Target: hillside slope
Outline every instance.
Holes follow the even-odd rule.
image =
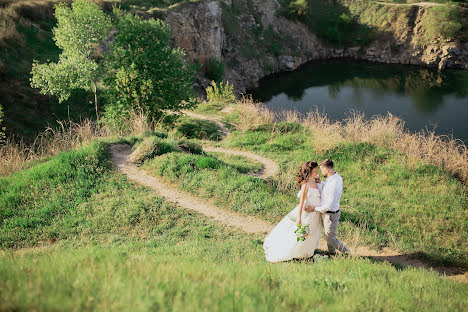
[[[9,177],[0,179],[0,191],[4,200],[7,196],[12,209],[1,210],[2,224],[0,235],[2,246],[0,250],[0,309],[5,310],[54,310],[59,309],[74,310],[116,310],[129,309],[143,311],[152,309],[177,311],[189,309],[195,311],[210,310],[214,311],[237,310],[241,311],[328,310],[340,311],[381,310],[422,310],[463,311],[467,306],[468,285],[444,279],[432,272],[409,268],[402,270],[385,263],[375,263],[368,259],[330,258],[317,254],[312,261],[296,261],[274,265],[265,262],[261,245],[262,236],[244,233],[222,226],[195,213],[184,210],[166,202],[149,190],[130,183],[112,168],[109,157],[108,143],[96,142],[77,150],[64,153],[49,161]]]

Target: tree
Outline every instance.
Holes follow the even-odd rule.
[[[40,89],[42,94],[48,94],[57,96],[60,102],[67,100],[73,90],[80,89],[88,90],[94,94],[96,117],[99,118],[98,108],[97,83],[100,78],[101,72],[95,51],[97,46],[108,34],[112,26],[110,17],[105,14],[97,4],[88,0],[78,0],[73,2],[71,8],[65,3],[60,3],[55,6],[55,16],[57,20],[57,26],[53,29],[54,39],[58,47],[62,50],[57,63],[50,62],[45,64],[41,64],[35,60],[32,67],[31,76],[31,86]]]
[[[162,20],[152,18],[145,20],[138,16],[134,16],[116,9],[117,32],[106,59],[108,77],[105,81],[107,91],[106,117],[112,119],[133,111],[143,112],[153,120],[161,118],[165,115],[165,110],[177,111],[195,105],[192,81],[197,68],[186,61],[185,54],[182,49],[172,47],[172,36],[168,27]]]

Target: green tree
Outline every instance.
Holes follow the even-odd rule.
[[[65,3],[60,3],[55,6],[55,16],[57,20],[57,26],[53,29],[54,39],[58,47],[62,50],[57,63],[51,62],[44,64],[34,61],[31,73],[31,86],[40,89],[42,94],[48,94],[57,96],[60,102],[67,100],[73,90],[80,89],[88,90],[94,94],[94,101],[97,119],[99,118],[98,107],[97,83],[100,79],[102,72],[97,61],[96,49],[98,45],[108,34],[112,26],[110,17],[105,14],[98,5],[89,0],[76,0],[70,7]]]
[[[195,65],[191,65],[185,58],[185,54],[181,48],[172,48],[171,44],[172,36],[168,27],[162,20],[152,18],[145,20],[140,17],[124,13],[118,9],[114,10],[117,21],[117,31],[114,41],[110,47],[106,63],[108,76],[105,82],[107,90],[106,118],[115,120],[119,117],[132,111],[144,112],[152,120],[159,119],[164,116],[166,110],[176,111],[195,105],[192,83],[194,75],[197,69]]]

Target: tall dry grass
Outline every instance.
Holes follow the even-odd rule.
[[[317,152],[322,153],[344,142],[364,142],[374,144],[379,147],[393,149],[406,154],[410,162],[416,163],[420,161],[439,166],[468,186],[468,148],[464,142],[449,135],[437,135],[433,130],[422,130],[415,133],[408,130],[403,120],[391,114],[374,116],[367,119],[364,114],[353,111],[342,121],[331,120],[326,114],[315,109],[304,115],[294,111],[283,111],[276,114],[270,111],[261,103],[254,103],[251,98],[245,97],[239,101],[236,110],[239,115],[237,126],[243,131],[254,129],[263,124],[278,121],[297,122],[310,131],[312,144]]]
[[[57,127],[49,127],[37,136],[35,140],[30,144],[25,144],[23,140],[16,141],[14,138],[8,138],[4,143],[0,145],[0,175],[7,175],[26,168],[35,162],[49,156],[53,156],[65,151],[78,147],[90,142],[94,139],[119,136],[140,135],[146,132],[157,130],[160,126],[157,124],[149,122],[147,116],[141,113],[132,113],[127,117],[122,119],[120,129],[111,128],[104,122],[98,122],[88,119],[83,120],[77,123],[72,121],[59,121]]]
[[[262,103],[258,103],[254,102],[251,96],[243,95],[237,102],[232,113],[239,115],[238,119],[235,123],[237,128],[243,132],[254,129],[263,124],[273,123],[275,116],[275,114],[266,108]]]

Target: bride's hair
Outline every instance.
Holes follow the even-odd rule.
[[[303,183],[306,182],[311,175],[314,168],[318,167],[318,163],[314,161],[308,161],[304,163],[303,163],[296,175],[296,179],[298,187],[301,188]]]

